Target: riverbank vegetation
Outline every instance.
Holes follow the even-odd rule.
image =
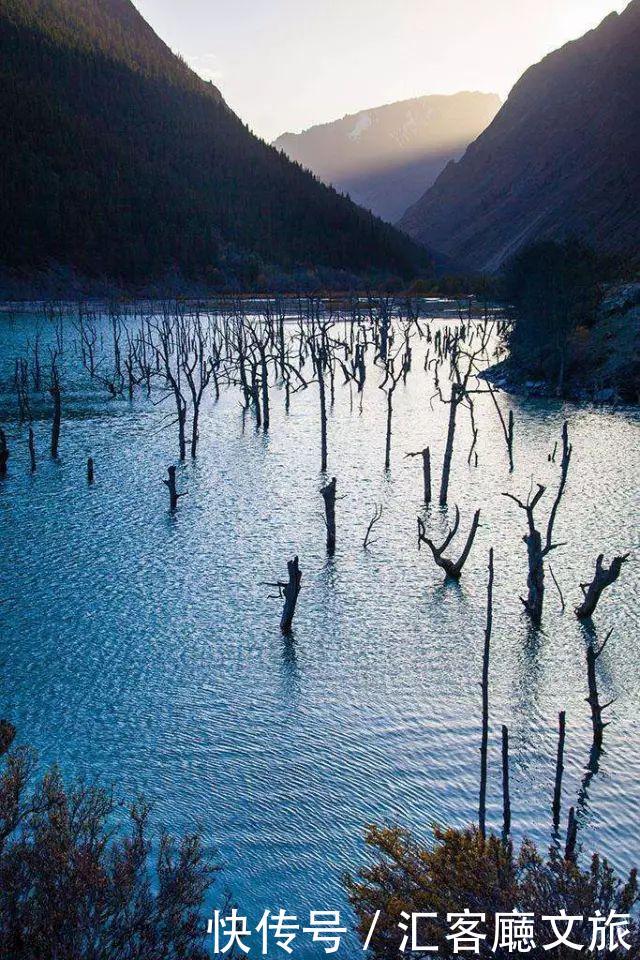
[[[511,260],[503,273],[501,297],[512,320],[504,336],[509,352],[507,359],[491,373],[503,386],[568,397],[637,402],[640,396],[640,279],[632,264],[598,254],[587,246],[571,241],[561,243],[545,241],[527,247]]]
[[[350,900],[357,917],[359,932],[363,942],[374,925],[375,931],[370,943],[370,956],[376,960],[390,960],[399,956],[423,956],[425,951],[413,951],[407,943],[400,953],[401,944],[408,928],[408,944],[411,944],[410,915],[422,914],[416,944],[436,947],[440,956],[453,956],[453,944],[448,914],[484,914],[487,920],[475,928],[484,938],[478,942],[479,955],[507,959],[517,949],[496,938],[496,914],[533,913],[531,936],[520,947],[533,960],[544,957],[569,958],[578,950],[582,956],[596,956],[597,952],[591,948],[593,928],[588,919],[600,913],[631,914],[640,902],[637,877],[634,870],[621,881],[605,858],[594,854],[587,866],[580,866],[573,858],[564,856],[555,844],[545,856],[531,841],[525,840],[518,846],[492,834],[485,839],[476,827],[461,829],[434,829],[430,846],[420,842],[406,830],[371,826],[365,838],[374,862],[346,880]],[[560,917],[563,909],[569,917],[580,917],[569,932],[576,947],[561,946],[547,951],[543,947],[557,940],[553,930],[541,917]],[[633,919],[624,934],[632,949],[624,955],[637,958],[640,947],[640,929]],[[561,931],[568,925],[559,923]]]
[[[200,838],[196,833],[177,840],[162,832],[153,853],[149,835],[150,807],[141,799],[131,805],[126,816],[111,790],[79,782],[66,789],[59,771],[54,768],[38,779],[36,754],[25,746],[14,746],[15,729],[6,721],[0,721],[0,756],[4,765],[0,777],[0,957],[15,960],[202,960],[209,955],[204,948],[203,903],[216,871],[205,860]]]

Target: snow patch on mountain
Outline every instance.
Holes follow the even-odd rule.
[[[348,135],[349,139],[353,141],[356,141],[360,139],[363,133],[371,127],[373,122],[369,114],[360,114],[357,119],[355,125]]]

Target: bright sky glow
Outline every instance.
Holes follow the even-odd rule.
[[[172,48],[183,55],[198,73],[216,83],[229,104],[255,132],[269,140],[286,131],[298,131],[316,123],[329,121],[361,109],[425,94],[477,90],[499,93],[503,98],[525,69],[555,48],[596,26],[612,10],[622,11],[627,3],[614,0],[133,0],[147,20]]]

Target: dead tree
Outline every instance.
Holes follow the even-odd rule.
[[[373,300],[370,295],[368,302],[369,314],[374,330],[377,335],[378,347],[378,358],[386,365],[388,357],[388,353],[392,338],[392,307],[390,297],[380,297],[376,305],[377,309],[374,313],[373,304]]]
[[[328,461],[328,424],[326,394],[325,370],[328,363],[326,343],[326,325],[322,325],[322,339],[319,344],[313,334],[309,339],[309,343],[314,371],[316,376],[319,390],[320,412],[321,449],[321,472],[326,473]]]
[[[261,400],[262,409],[260,420],[260,424],[265,432],[269,432],[270,424],[269,371],[269,363],[272,358],[267,351],[271,341],[270,313],[267,309],[267,323],[260,336],[254,324],[246,323],[252,337],[251,348],[257,356],[252,365],[252,396],[257,412]],[[282,352],[281,357],[282,369],[284,369],[284,355]]]
[[[502,776],[503,798],[503,839],[506,844],[511,830],[511,806],[510,795],[509,772],[509,737],[507,725],[502,725]]]
[[[383,511],[382,505],[377,505],[375,509],[374,514],[368,526],[363,543],[363,548],[366,549],[371,544],[376,541],[369,540],[374,527],[382,517]]]
[[[526,514],[528,531],[523,540],[527,548],[528,561],[527,598],[520,598],[534,625],[539,625],[542,619],[544,596],[544,562],[549,553],[563,544],[553,542],[553,532],[558,508],[565,489],[572,448],[568,441],[568,427],[566,421],[563,428],[563,451],[560,484],[548,520],[545,542],[536,525],[534,511],[547,489],[539,483],[535,494],[524,503],[511,493],[502,494],[517,504]]]
[[[588,696],[587,701],[590,707],[593,733],[593,745],[596,751],[601,751],[604,729],[608,724],[603,721],[602,714],[614,701],[610,701],[604,705],[600,704],[597,686],[596,665],[611,636],[612,631],[610,631],[601,646],[597,650],[591,643],[587,648],[587,662]]]
[[[291,634],[294,617],[302,580],[302,573],[300,569],[298,555],[292,560],[287,562],[288,580],[265,584],[278,588],[278,597],[284,601],[280,624],[281,630],[285,636]]]
[[[600,554],[597,559],[594,579],[588,584],[581,582],[580,587],[584,596],[584,601],[574,610],[578,620],[585,620],[591,617],[594,613],[603,591],[617,580],[621,572],[623,564],[628,560],[629,554],[614,557],[609,567],[604,567],[604,554]]]
[[[379,388],[386,393],[387,407],[386,432],[385,453],[385,461],[384,468],[387,473],[390,469],[391,448],[392,432],[393,400],[393,395],[398,384],[403,374],[401,367],[396,374],[394,371],[394,359],[387,362],[385,370],[385,378]]]
[[[38,325],[36,329],[32,350],[33,360],[31,367],[33,388],[36,392],[40,394],[42,387],[41,362],[40,353],[41,331]],[[30,341],[28,340],[26,345],[30,346]]]
[[[0,429],[0,478],[5,478],[7,475],[7,468],[8,460],[10,455],[4,430]]]
[[[557,832],[559,828],[561,808],[562,783],[564,768],[564,753],[566,729],[566,714],[564,710],[559,713],[559,730],[555,777],[553,802],[552,809],[554,830]]]
[[[176,359],[175,354],[177,350],[176,346],[180,333],[178,320],[179,316],[171,317],[166,310],[161,322],[155,328],[158,335],[157,341],[152,344],[156,357],[156,365],[158,372],[162,372],[168,394],[173,394],[176,409],[178,432],[179,457],[182,462],[186,459],[186,435],[187,401],[184,395],[182,385],[182,366]]]
[[[472,412],[471,394],[479,391],[468,386],[473,378],[477,377],[478,365],[481,357],[485,354],[489,335],[489,329],[484,331],[479,347],[472,353],[467,353],[460,348],[460,341],[464,341],[464,328],[453,337],[448,334],[444,349],[444,355],[450,354],[452,381],[450,399],[446,402],[438,385],[436,389],[441,401],[449,404],[449,416],[440,487],[439,500],[441,507],[447,504],[455,436],[458,406],[466,399]],[[461,371],[461,362],[466,359],[466,368]],[[474,446],[477,439],[474,427]]]
[[[439,504],[444,507],[447,503],[452,459],[456,427],[457,409],[462,400],[463,392],[461,385],[457,383],[453,383],[451,387],[451,394],[449,402],[449,416],[447,436],[443,461],[439,498]]]
[[[430,448],[426,447],[421,451],[406,454],[406,458],[411,458],[419,456],[422,458],[423,476],[423,493],[425,506],[429,506],[431,502],[431,467]]]
[[[186,494],[177,492],[176,477],[176,466],[168,466],[168,478],[162,481],[168,489],[170,498],[170,509],[173,513],[177,508],[179,499]]]
[[[489,672],[490,650],[493,615],[493,589],[494,575],[493,548],[491,548],[489,554],[486,620],[481,688],[482,692],[482,727],[480,757],[479,825],[480,832],[483,839],[486,835],[486,803],[488,751],[489,717]]]
[[[508,452],[510,473],[514,471],[514,466],[513,447],[514,443],[514,416],[512,408],[509,411],[507,423],[503,414],[492,387],[489,381],[486,381],[488,390],[497,412],[500,422]]]
[[[327,551],[331,555],[335,552],[336,542],[336,519],[335,512],[337,479],[334,476],[331,481],[326,485],[322,487],[320,491],[324,501],[325,510],[326,540]]]
[[[57,361],[57,353],[53,353],[51,368],[51,376],[49,392],[53,400],[53,414],[50,451],[52,459],[57,459],[61,426],[61,389]]]
[[[459,509],[456,505],[456,510],[454,523],[443,543],[438,547],[426,534],[426,528],[422,518],[418,518],[418,548],[423,542],[429,546],[436,564],[444,570],[447,576],[456,580],[460,579],[462,571],[470,552],[478,529],[480,517],[480,509],[476,510],[470,530],[463,550],[456,562],[444,556],[444,552],[455,537],[459,527],[460,517]]]
[[[204,327],[200,314],[196,313],[195,319],[191,322],[187,322],[183,319],[180,324],[180,344],[178,361],[182,368],[190,391],[192,403],[192,423],[190,453],[192,458],[196,458],[199,435],[199,426],[200,412],[203,396],[210,383],[213,372],[213,363],[209,349],[209,336]]]
[[[36,472],[36,459],[35,442],[33,429],[30,425],[29,430],[28,443],[30,458],[30,471],[32,474]]]
[[[19,410],[20,421],[31,420],[31,415],[29,399],[29,376],[28,361],[23,358],[16,358],[15,364],[14,381]]]
[[[575,812],[575,808],[571,807],[569,811],[565,850],[565,859],[571,861],[575,859],[577,839],[578,824]]]

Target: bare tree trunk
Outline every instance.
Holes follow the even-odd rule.
[[[180,496],[177,492],[176,479],[176,467],[171,465],[168,469],[168,479],[162,481],[168,488],[170,499],[170,509],[173,513],[177,509],[179,497]]]
[[[328,461],[327,421],[326,392],[324,376],[319,360],[317,364],[320,404],[321,449],[321,472],[326,472]]]
[[[493,547],[489,552],[489,575],[487,591],[487,608],[481,689],[482,693],[482,721],[480,783],[479,806],[479,827],[482,837],[486,837],[486,800],[489,720],[489,667],[493,612],[493,588],[494,574]]]
[[[511,808],[510,795],[509,772],[509,737],[507,725],[502,725],[502,776],[503,798],[503,839],[506,844],[511,830]]]
[[[384,468],[387,473],[390,469],[391,444],[392,430],[393,398],[393,390],[389,390],[387,393],[387,415],[386,432],[385,455],[385,464]]]
[[[438,547],[426,534],[426,528],[423,519],[418,517],[418,544],[425,543],[430,549],[437,565],[446,571],[447,576],[457,580],[461,577],[462,571],[470,552],[478,529],[480,517],[480,509],[476,511],[464,548],[458,560],[454,561],[444,556],[444,552],[456,535],[459,525],[460,516],[458,507],[456,505],[456,514],[454,524],[442,545]]]
[[[53,459],[57,459],[61,426],[61,391],[57,371],[54,367],[52,370],[52,381],[50,389],[50,393],[53,399],[54,405],[51,438],[51,455]]]
[[[540,532],[533,528],[525,538],[528,556],[528,575],[527,579],[528,593],[526,608],[534,624],[539,625],[542,619],[544,596],[544,559]]]
[[[567,831],[565,850],[565,860],[574,860],[576,847],[578,826],[575,814],[575,808],[571,807],[569,811]]]
[[[255,363],[253,363],[251,369],[252,378],[251,381],[251,394],[255,412],[256,420],[256,427],[259,429],[262,425],[262,420],[260,396],[257,372],[257,367]]]
[[[293,621],[295,613],[297,601],[301,587],[302,573],[299,567],[298,557],[296,555],[293,560],[289,561],[287,565],[288,569],[288,582],[283,586],[284,604],[281,620],[281,632],[286,635],[291,634]]]
[[[390,320],[386,306],[383,311],[383,315],[380,327],[380,349],[379,354],[382,361],[386,364],[388,356]]]
[[[336,542],[336,519],[335,515],[336,489],[337,481],[335,477],[320,490],[324,501],[325,509],[326,537],[327,552],[331,555],[335,552]]]
[[[278,324],[279,352],[279,357],[281,372],[281,377],[284,379],[286,375],[285,345],[284,322],[284,312],[282,312],[279,317]]]
[[[615,557],[608,568],[604,566],[604,554],[600,554],[597,559],[595,573],[592,581],[588,584],[580,584],[585,599],[575,610],[576,615],[579,620],[589,619],[594,613],[603,591],[617,580],[621,572],[623,564],[628,560],[629,554]]]
[[[591,644],[587,648],[587,674],[589,695],[587,699],[591,710],[591,714],[593,734],[593,746],[597,752],[601,751],[604,730],[607,725],[602,718],[603,711],[611,705],[612,701],[604,705],[600,703],[597,685],[596,664],[611,636],[611,630],[602,645],[596,650]]]
[[[35,442],[33,429],[30,425],[29,430],[29,440],[28,440],[30,459],[30,470],[31,474],[36,473],[36,459]]]
[[[553,803],[552,808],[554,831],[558,830],[560,822],[562,787],[562,783],[564,768],[564,756],[566,721],[566,714],[564,710],[559,713],[559,730],[555,778]]]
[[[269,388],[268,377],[268,368],[265,350],[264,346],[260,345],[259,349],[261,369],[261,388],[262,398],[263,420],[263,428],[266,433],[269,430],[270,424]]]
[[[10,454],[9,451],[4,430],[0,429],[0,478],[5,478],[7,475],[7,465]]]
[[[181,397],[176,397],[178,417],[179,456],[181,461],[186,460],[186,427],[187,405],[185,400]]]
[[[198,401],[193,404],[192,424],[191,435],[191,444],[190,451],[192,459],[195,459],[197,454],[197,447],[199,436],[199,410],[200,406]]]
[[[422,452],[423,470],[424,502],[427,507],[431,503],[431,471],[430,448],[426,447]]]
[[[508,455],[509,455],[510,472],[513,472],[514,468],[513,448],[514,438],[514,414],[512,408],[509,411],[508,423],[507,440]]]
[[[457,408],[461,398],[461,389],[459,385],[454,383],[451,388],[451,393],[449,417],[447,437],[444,455],[439,498],[440,505],[443,506],[447,504],[451,467],[455,436]]]

